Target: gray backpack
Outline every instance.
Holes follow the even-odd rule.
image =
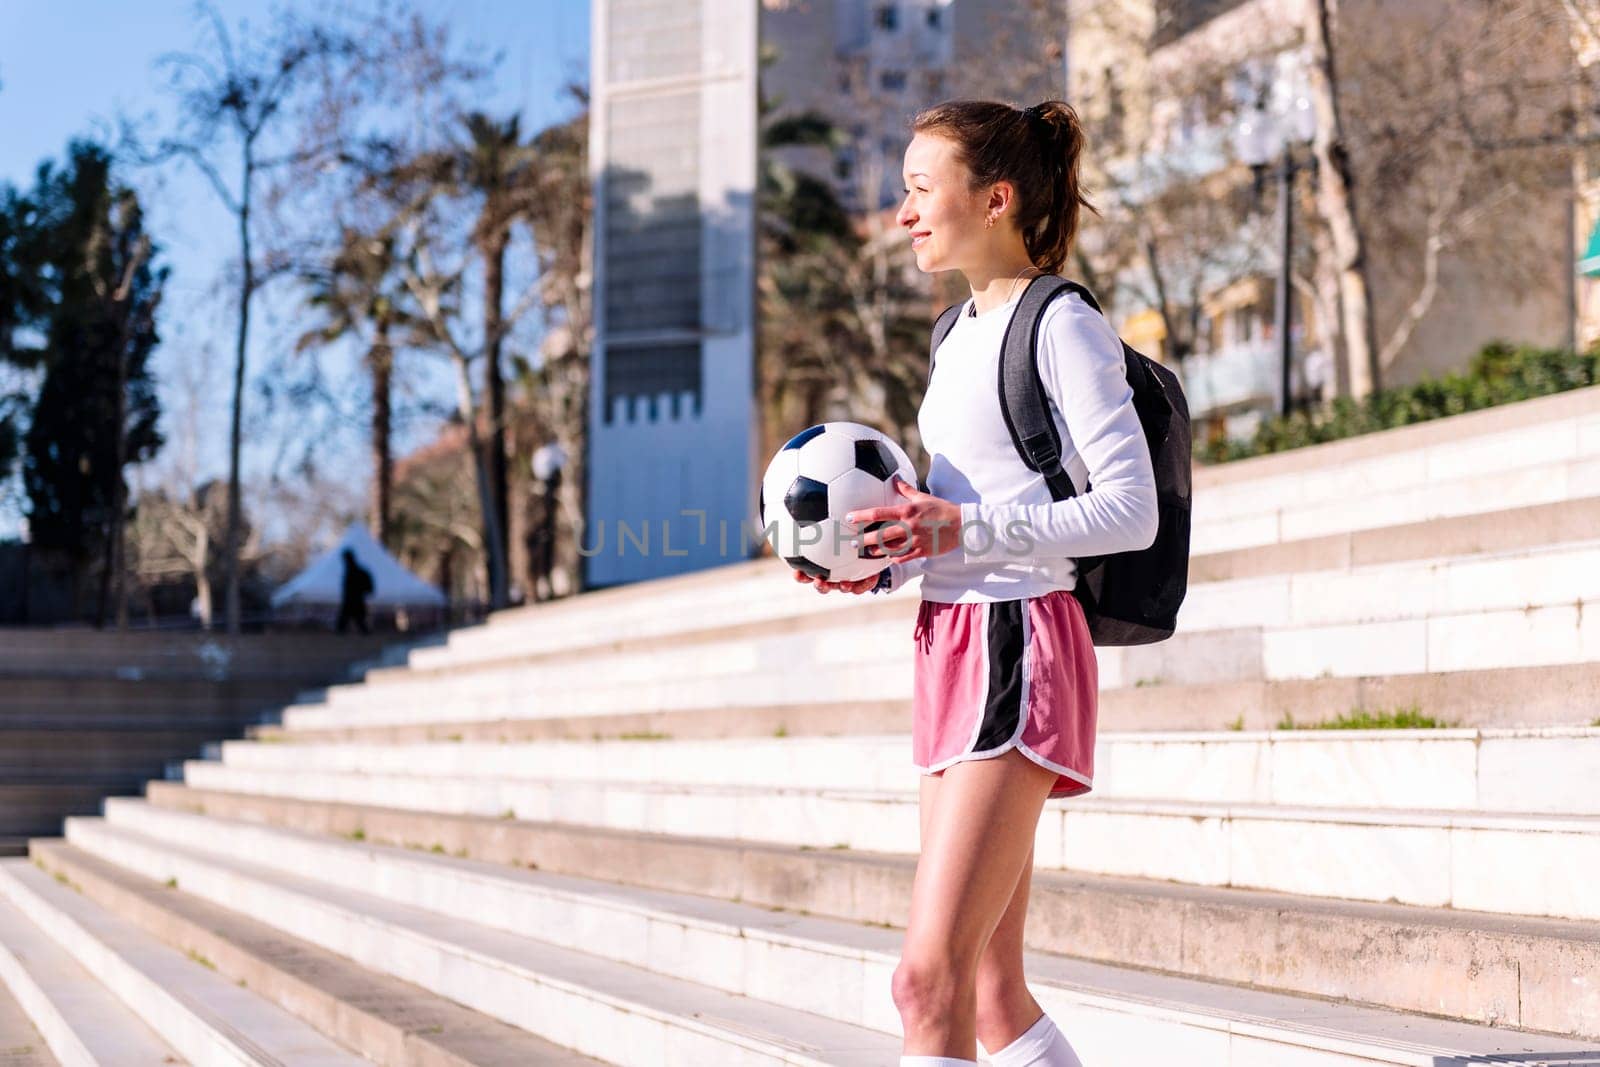
[[[1191,486],[1191,435],[1188,408],[1178,380],[1169,369],[1123,344],[1126,375],[1152,460],[1158,498],[1159,524],[1156,539],[1147,549],[1077,559],[1078,576],[1074,592],[1083,607],[1096,646],[1151,644],[1171,636],[1186,592],[1190,534]],[[1061,443],[1037,367],[1036,344],[1042,313],[1052,300],[1071,290],[1099,313],[1099,304],[1085,286],[1049,274],[1030,281],[1003,336],[998,387],[1005,422],[1019,454],[1029,469],[1042,473],[1055,501],[1070,498],[1079,492],[1061,464]],[[929,363],[930,380],[936,351],[960,315],[964,302],[948,307],[934,324]]]

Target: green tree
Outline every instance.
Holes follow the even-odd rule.
[[[401,331],[416,328],[397,271],[395,242],[391,236],[369,233],[352,226],[344,226],[340,242],[326,263],[304,273],[302,281],[308,286],[306,304],[321,316],[321,321],[301,335],[296,346],[302,350],[354,336],[365,347],[364,366],[370,378],[372,394],[370,442],[373,474],[370,526],[377,540],[392,548],[393,507],[392,402],[395,349]]]
[[[523,143],[517,114],[500,122],[476,111],[466,118],[469,140],[461,160],[461,181],[478,198],[479,208],[471,238],[482,262],[484,290],[483,307],[483,371],[487,459],[500,545],[509,545],[508,519],[510,506],[506,433],[507,411],[502,351],[507,325],[504,320],[505,261],[514,225],[527,220],[534,183],[534,157],[531,147]],[[496,606],[504,606],[509,598],[504,588],[490,589]],[[501,581],[507,581],[509,566],[500,567]]]
[[[98,554],[104,561],[98,616],[104,622],[112,580],[121,566],[122,518],[126,502],[125,466],[152,458],[160,448],[159,407],[148,360],[160,340],[154,319],[168,272],[152,264],[155,248],[145,231],[137,195],[113,181],[110,156],[100,145],[74,141],[64,168],[42,165],[21,226],[19,262],[42,285],[26,325],[43,343],[35,355],[45,371],[26,434],[23,470],[33,544],[68,561],[76,584]],[[120,601],[124,583],[116,581]]]
[[[784,113],[781,102],[762,95],[761,104],[758,236],[760,241],[758,375],[765,455],[799,428],[829,419],[847,418],[874,425],[917,450],[916,414],[926,385],[929,296],[898,262],[882,216],[870,212],[852,216],[839,201],[831,183],[786,160],[793,149],[820,148],[835,152],[849,140],[827,117],[812,112]],[[875,203],[877,178],[866,174],[866,200]]]
[[[506,309],[504,264],[516,233],[531,233],[535,201],[546,184],[532,148],[523,142],[517,117],[498,122],[475,112],[462,116],[463,138],[440,145],[422,147],[376,142],[368,146],[363,193],[379,196],[390,205],[391,221],[383,232],[397,237],[402,278],[421,324],[418,342],[449,355],[457,378],[458,410],[477,461],[491,607],[509,604],[508,501],[505,374],[501,361],[503,346],[526,314],[541,306],[546,279],[537,274]],[[482,309],[474,330],[463,296],[472,292],[471,279],[481,282]],[[481,389],[474,389],[470,377],[472,365],[483,362]]]
[[[13,187],[0,185],[0,363],[23,369],[35,367],[41,355],[36,346],[27,343],[23,329],[38,313],[42,297],[38,273],[28,261],[34,254],[30,238],[30,204]],[[14,474],[29,398],[17,391],[0,391],[0,484],[7,481]]]

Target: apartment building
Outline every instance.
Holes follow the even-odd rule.
[[[1112,192],[1108,212],[1085,235],[1119,283],[1115,290],[1118,324],[1136,347],[1181,360],[1193,412],[1210,433],[1244,433],[1281,402],[1273,291],[1280,261],[1271,182],[1262,198],[1251,196],[1252,173],[1240,160],[1239,121],[1257,104],[1278,107],[1305,92],[1307,0],[1072,0],[1067,19],[1069,95],[1089,123],[1093,169]],[[1491,55],[1456,42],[1427,40],[1449,11],[1446,0],[1399,4],[1375,0],[1345,0],[1336,48],[1342,74],[1341,101],[1354,150],[1393,155],[1356,159],[1355,208],[1365,230],[1369,286],[1385,386],[1461,368],[1484,343],[1494,339],[1554,345],[1568,341],[1575,321],[1572,254],[1572,182],[1546,159],[1528,159],[1541,173],[1514,177],[1463,152],[1452,169],[1445,141],[1432,158],[1382,141],[1386,122],[1402,128],[1444,88],[1425,81],[1450,47],[1484,68],[1472,72],[1482,82],[1498,76]],[[1344,367],[1331,341],[1339,310],[1329,242],[1317,215],[1313,172],[1306,170],[1294,184],[1293,396],[1326,397],[1341,389]],[[1209,216],[1217,231],[1206,250],[1153,265],[1144,247],[1162,221],[1182,222],[1186,192],[1197,219]],[[1540,53],[1558,65],[1563,51],[1558,47]],[[1182,244],[1172,232],[1157,234],[1167,245]],[[1155,297],[1162,290],[1170,297],[1164,314]]]
[[[919,109],[946,98],[978,92],[1029,102],[1046,95],[1059,95],[1063,80],[1045,81],[1034,74],[1032,64],[1016,63],[1017,78],[993,78],[996,57],[1024,38],[1032,8],[1025,0],[763,0],[762,43],[766,59],[761,76],[763,93],[779,112],[814,111],[830,117],[847,137],[839,151],[785,149],[785,161],[831,179],[842,203],[856,211],[882,210],[894,206],[901,197],[900,166],[911,119]]]

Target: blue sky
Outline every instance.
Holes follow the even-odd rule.
[[[27,187],[41,159],[60,159],[72,136],[109,136],[119,114],[166,116],[168,107],[153,64],[165,52],[190,50],[201,38],[193,0],[0,0],[0,181]],[[190,169],[126,173],[146,202],[149,226],[173,272],[161,313],[163,352],[156,362],[158,377],[175,352],[204,352],[208,377],[221,392],[201,426],[201,456],[216,458],[203,473],[224,474],[233,328],[232,304],[218,280],[232,250],[231,221],[205,183]],[[589,4],[584,0],[418,0],[422,10],[450,25],[453,40],[483,56],[497,49],[504,55],[481,107],[496,115],[521,110],[524,130],[534,130],[572,113],[560,90],[568,80],[588,81]],[[299,309],[285,290],[258,308],[260,328],[253,325],[249,364],[258,370],[298,332]],[[347,476],[353,501],[361,498],[365,468],[358,435],[344,435],[324,457],[325,471]],[[242,19],[264,26],[276,5],[260,0],[220,0],[218,6],[231,28]],[[259,472],[273,463],[267,444],[246,445],[245,468]],[[0,539],[17,535],[21,519],[15,508],[0,502]],[[416,445],[432,428],[417,424],[401,447]],[[324,5],[297,0],[287,6],[303,11]],[[449,401],[448,383],[439,375],[440,400]]]

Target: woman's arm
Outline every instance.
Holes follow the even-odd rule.
[[[1041,322],[1038,355],[1039,371],[1047,394],[1061,412],[1073,445],[1088,467],[1091,490],[1065,500],[1033,505],[970,503],[961,505],[963,536],[960,550],[967,562],[1046,557],[1092,556],[1142,549],[1153,543],[1157,532],[1158,511],[1152,463],[1126,379],[1122,343],[1107,320],[1070,292],[1050,303]],[[988,533],[967,528],[970,523],[986,524]]]

